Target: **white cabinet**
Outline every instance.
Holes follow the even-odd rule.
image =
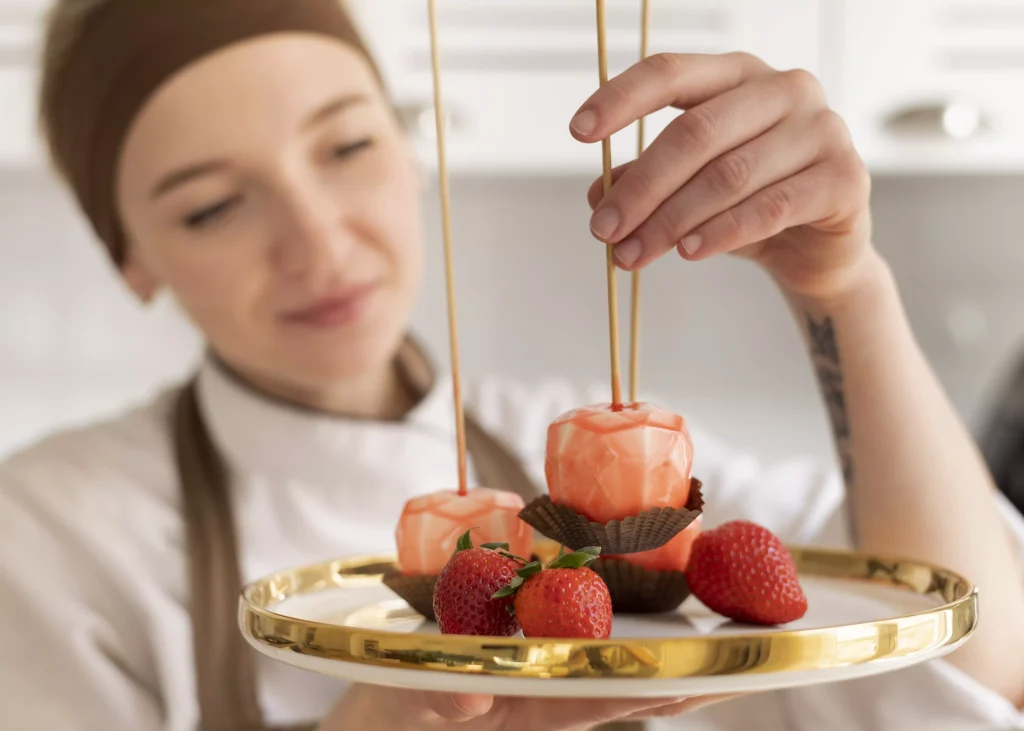
[[[1024,48],[1024,4],[1019,0],[846,0],[830,26],[839,36],[836,62],[838,70],[830,89],[836,107],[844,115],[868,164],[876,171],[919,172],[1024,171]]]
[[[46,4],[40,0],[0,0],[0,167],[13,168],[35,167],[43,160],[36,124],[35,106],[37,91],[36,57],[42,17]]]
[[[27,168],[36,166],[42,159],[41,147],[36,130],[34,101],[36,90],[36,76],[29,68],[19,68],[0,65],[0,138],[0,166],[11,168]]]
[[[568,123],[575,111],[598,86],[595,4],[593,0],[488,0],[438,0],[438,19],[445,108],[449,118],[448,155],[453,173],[600,173],[600,146],[585,146],[569,136]],[[753,52],[780,67],[801,67],[817,71],[819,31],[818,0],[686,0],[653,0],[650,51],[715,52],[742,50]],[[378,56],[396,101],[407,113],[417,137],[425,165],[433,165],[435,154],[427,0],[356,0],[350,4],[364,22],[368,40]],[[607,0],[609,73],[613,76],[637,61],[639,54],[640,0]],[[636,132],[632,127],[614,138],[613,155],[616,164],[632,159],[636,152]],[[668,109],[650,118],[649,140],[679,113]]]
[[[653,0],[652,50],[716,52],[739,49],[757,54],[778,68],[804,67],[820,75],[833,104],[846,118],[863,156],[875,172],[924,173],[931,172],[1024,171],[1024,65],[1024,2],[1019,0]],[[451,118],[450,163],[455,173],[539,173],[596,172],[600,166],[599,150],[578,144],[567,133],[568,118],[596,86],[594,0],[438,0],[445,94]],[[425,163],[433,163],[426,0],[352,0],[362,14],[400,102],[421,122],[420,147]],[[610,66],[613,74],[636,60],[640,0],[608,0]],[[617,164],[635,156],[635,133],[629,129],[614,140],[614,159]],[[650,121],[652,137],[676,114],[666,110]]]
[[[652,0],[651,51],[716,52],[743,50],[757,54],[778,68],[804,67],[822,77],[833,104],[848,121],[863,156],[875,172],[1024,171],[1024,30],[1024,0]],[[443,83],[449,122],[448,158],[454,175],[600,174],[600,147],[579,144],[568,134],[568,121],[581,103],[597,88],[595,1],[589,0],[438,0]],[[348,0],[378,57],[397,103],[409,120],[423,163],[430,168],[436,163],[426,0]],[[36,58],[42,15],[50,0],[0,0],[0,168],[41,166],[43,158],[35,124]],[[638,59],[640,0],[607,0],[610,73],[619,73]],[[615,136],[612,155],[617,165],[636,155],[634,127]],[[666,109],[650,117],[648,142],[679,113]]]
[[[41,0],[0,0],[0,168],[28,168],[38,166],[43,160],[42,148],[37,131],[35,107],[38,81],[36,57],[46,3]]]

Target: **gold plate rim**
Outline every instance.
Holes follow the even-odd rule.
[[[252,582],[241,591],[238,622],[245,637],[254,644],[328,660],[397,668],[529,678],[613,678],[676,679],[748,673],[778,673],[835,669],[871,662],[901,660],[900,666],[948,652],[963,643],[977,627],[977,589],[965,577],[942,567],[914,560],[887,558],[865,553],[792,545],[790,549],[801,575],[888,585],[943,601],[939,606],[909,614],[865,622],[789,630],[775,627],[736,633],[665,637],[635,637],[601,640],[578,640],[482,637],[373,630],[288,617],[266,608],[283,600],[329,588],[362,587],[380,584],[384,568],[394,563],[394,555],[361,556],[317,563],[277,573]],[[380,566],[380,573],[365,571]]]

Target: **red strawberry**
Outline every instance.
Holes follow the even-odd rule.
[[[436,619],[442,634],[466,634],[500,636],[513,636],[521,629],[514,615],[512,598],[492,598],[496,592],[516,578],[516,571],[525,564],[524,560],[507,553],[508,544],[485,544],[474,549],[468,530],[458,541],[456,551],[442,570],[435,584],[433,606]]]
[[[712,611],[739,622],[769,625],[782,624],[799,619],[807,612],[807,601],[798,580],[796,568],[791,556],[781,541],[767,529],[748,521],[732,521],[700,535],[694,542],[686,574],[692,593]]]
[[[586,548],[577,552],[560,556],[544,570],[538,561],[527,564],[518,571],[519,576],[495,596],[502,597],[514,595],[515,613],[526,637],[590,638],[603,639],[610,636],[612,621],[612,606],[609,591],[600,576],[586,566],[596,559],[600,552],[600,548]]]

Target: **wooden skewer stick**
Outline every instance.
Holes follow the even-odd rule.
[[[441,200],[450,346],[456,426],[458,463],[458,494],[464,496],[468,493],[465,421],[461,385],[453,259],[450,196],[446,157],[445,134],[445,124],[441,83],[438,36],[436,14],[436,0],[428,0],[433,82],[435,120],[436,126],[438,167]]]
[[[641,274],[639,270],[632,273],[630,365],[629,399],[631,403],[636,403],[638,396],[639,366],[639,357],[641,282]],[[650,0],[642,0],[642,10],[640,56],[641,60],[647,57],[648,51],[650,20]],[[638,138],[637,159],[643,154],[645,147],[645,117],[641,117],[638,121]]]
[[[608,244],[606,255],[611,372],[612,398],[612,409],[622,409],[620,364],[616,269],[613,246]],[[602,86],[608,81],[606,38],[606,23],[605,0],[597,0],[598,59],[599,63],[599,79]],[[611,150],[611,137],[602,140],[603,175],[603,189],[606,196],[612,185]]]

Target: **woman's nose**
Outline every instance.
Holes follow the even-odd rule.
[[[347,224],[348,213],[339,202],[319,191],[297,190],[291,194],[285,204],[280,227],[276,235],[272,255],[277,269],[283,274],[291,278],[302,278],[312,273],[335,269],[344,261],[352,247],[354,238],[351,227]]]

